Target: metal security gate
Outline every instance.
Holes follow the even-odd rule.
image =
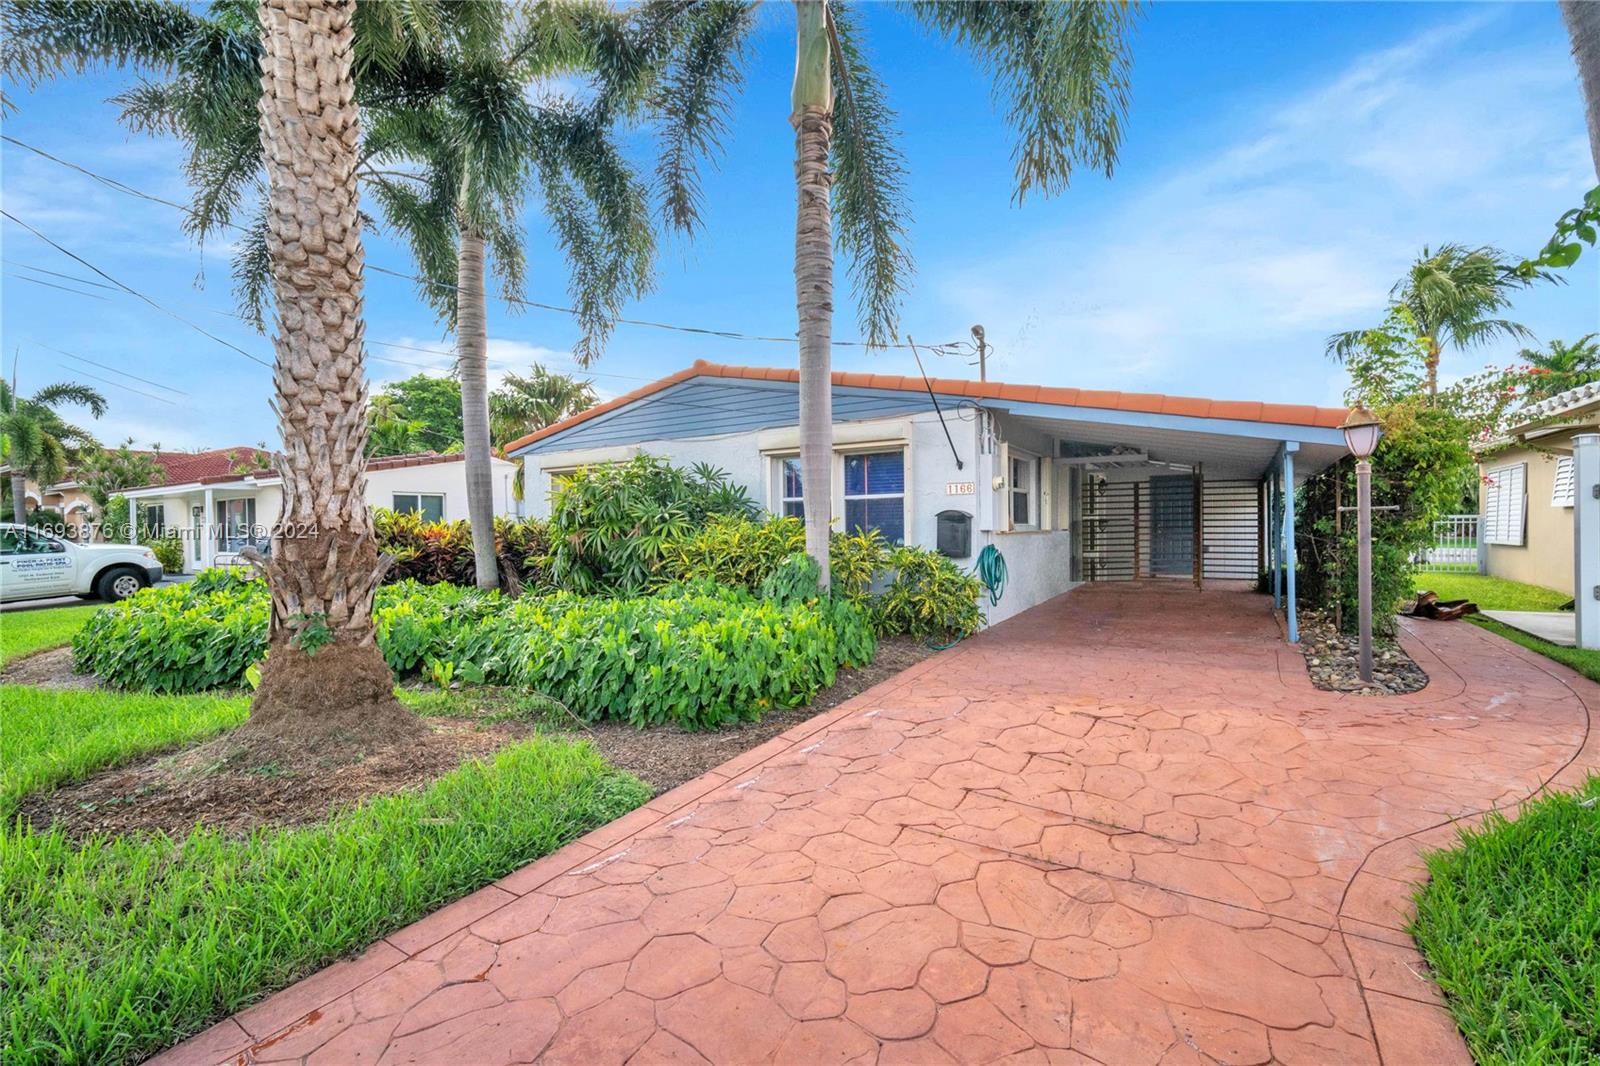
[[[1194,572],[1195,524],[1194,482],[1191,476],[1155,476],[1149,479],[1150,505],[1150,572],[1157,576],[1192,576]]]
[[[1187,475],[1159,475],[1143,480],[1109,481],[1103,474],[1087,473],[1080,482],[1074,579],[1093,582],[1122,581],[1153,577],[1192,578],[1194,574],[1196,504],[1193,479]],[[1210,481],[1202,479],[1199,504],[1201,521],[1200,540],[1202,580],[1255,580],[1261,572],[1261,491],[1257,481]]]

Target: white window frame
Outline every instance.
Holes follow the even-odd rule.
[[[1561,456],[1557,458],[1552,484],[1551,506],[1559,508],[1575,508],[1575,456]]]
[[[1526,542],[1527,462],[1519,462],[1490,469],[1486,473],[1482,493],[1482,542],[1489,545],[1522,547]]]
[[[439,516],[438,521],[446,521],[447,509],[447,494],[440,492],[402,491],[393,491],[391,495],[392,510],[398,513],[415,513],[427,520],[422,511],[421,501],[423,497],[436,497],[439,501]],[[417,504],[414,511],[402,512],[396,501],[402,496],[411,496],[416,498]]]
[[[1041,497],[1041,457],[1025,450],[1012,447],[1007,449],[1005,477],[1006,481],[1005,504],[1006,526],[1013,531],[1037,531],[1041,529],[1040,517]],[[1019,523],[1014,519],[1016,496],[1020,493],[1027,499],[1027,521]],[[1017,463],[1025,464],[1024,477],[1027,483],[1022,486],[1016,485]]]
[[[774,492],[776,505],[773,509],[773,513],[779,516],[787,516],[789,503],[799,504],[801,513],[797,516],[803,520],[803,496],[793,497],[786,495],[786,464],[791,463],[799,464],[800,459],[798,454],[773,457]]]
[[[898,496],[902,502],[902,544],[914,544],[911,505],[911,475],[910,446],[903,442],[883,442],[874,444],[862,444],[834,449],[834,488],[835,512],[843,528],[848,529],[846,515],[847,503],[852,500],[892,499]],[[900,454],[902,462],[902,490],[898,493],[864,493],[846,496],[844,484],[844,465],[847,456],[866,456],[896,453]]]
[[[141,503],[135,501],[133,505],[135,509],[136,524],[135,535],[151,535],[157,537],[164,537],[166,533],[165,508],[165,502]],[[159,517],[155,523],[150,523],[147,518],[148,512],[159,512]]]
[[[896,452],[902,455],[904,487],[901,493],[885,493],[848,497],[854,499],[902,497],[903,503],[903,543],[909,545],[917,543],[915,539],[913,500],[913,450],[909,441],[894,439],[836,445],[832,457],[830,494],[835,528],[843,529],[845,521],[844,462],[846,456],[882,454]],[[785,460],[799,460],[799,450],[787,448],[763,450],[767,482],[767,509],[772,515],[783,516],[785,503],[794,499],[783,495],[783,464]]]

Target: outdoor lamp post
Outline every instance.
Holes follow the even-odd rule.
[[[1341,428],[1348,448],[1356,459],[1358,527],[1358,613],[1360,652],[1359,668],[1361,680],[1370,683],[1373,676],[1372,645],[1371,465],[1369,460],[1376,448],[1382,433],[1381,422],[1360,404],[1349,412]]]

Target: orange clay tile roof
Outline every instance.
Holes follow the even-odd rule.
[[[1329,428],[1338,428],[1347,416],[1347,409],[1253,402],[1225,401],[1147,393],[1133,393],[934,378],[928,381],[936,395],[1019,402],[1029,402],[1190,417],[1210,418]],[[799,382],[798,369],[750,367],[716,364],[698,360],[691,366],[508,443],[503,450],[508,453],[679,383],[699,377]],[[831,375],[834,386],[926,393],[927,386],[921,377],[836,371]]]

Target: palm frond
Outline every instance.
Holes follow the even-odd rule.
[[[242,318],[259,333],[264,333],[273,295],[271,265],[268,246],[269,209],[266,197],[263,190],[255,198],[256,210],[235,247],[232,259],[233,290]]]
[[[164,0],[7,0],[0,8],[0,71],[8,79],[30,88],[63,72],[80,73],[96,65],[123,66],[140,65],[173,70],[183,50],[205,19],[181,4]]]
[[[832,66],[836,100],[833,149],[835,168],[834,186],[838,244],[851,260],[850,274],[857,293],[859,327],[871,345],[884,346],[896,339],[899,301],[913,268],[907,245],[909,214],[904,188],[905,164],[897,145],[898,133],[883,83],[872,69],[862,46],[860,26],[852,9],[837,1],[830,8],[838,53]]]
[[[1109,176],[1116,161],[1129,99],[1130,35],[1139,11],[1137,3],[1110,0],[926,0],[902,5],[924,25],[966,47],[994,81],[996,95],[1004,99],[1007,119],[1019,137],[1013,152],[1016,198],[1020,201],[1035,187],[1048,196],[1066,187],[1075,165],[1087,165]]]
[[[649,49],[671,52],[650,103],[661,124],[654,186],[664,218],[674,229],[691,234],[699,225],[701,202],[698,168],[720,149],[732,103],[743,87],[744,45],[754,24],[754,8],[736,0],[708,0],[693,4],[647,3],[637,19]]]
[[[107,408],[107,403],[103,395],[94,388],[76,383],[67,382],[53,384],[40,389],[26,402],[30,404],[53,408],[62,404],[72,404],[87,407],[96,418],[103,416]]]

